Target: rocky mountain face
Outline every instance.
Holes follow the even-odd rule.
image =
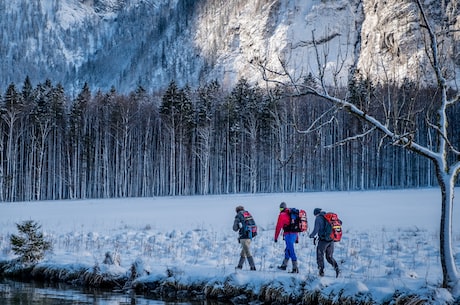
[[[406,78],[427,83],[433,81],[433,74],[430,70],[431,65],[427,50],[427,35],[426,26],[421,21],[420,12],[413,1],[388,0],[384,1],[374,0],[365,0],[363,4],[363,12],[364,18],[362,23],[361,38],[361,45],[359,53],[359,68],[364,74],[369,75],[382,82],[393,79],[400,80]],[[458,74],[460,65],[460,25],[459,10],[460,6],[457,1],[422,1],[426,8],[425,12],[430,20],[438,37],[438,43],[439,53],[447,55],[443,58],[444,71],[453,84],[459,78]]]
[[[163,90],[173,79],[180,85],[188,84],[193,87],[216,79],[226,87],[231,87],[242,77],[254,83],[263,83],[262,66],[271,70],[281,71],[284,67],[295,79],[310,73],[318,75],[318,67],[324,70],[326,81],[345,84],[350,66],[356,67],[364,74],[381,81],[407,78],[415,80],[425,79],[422,71],[429,67],[429,59],[426,55],[422,27],[418,10],[412,0],[235,0],[231,1],[219,0],[9,0],[0,2],[0,23],[2,31],[0,50],[0,87],[3,92],[10,83],[22,84],[27,74],[34,84],[49,79],[53,82],[60,82],[69,93],[78,92],[87,81],[93,90],[107,91],[112,87],[121,92],[130,92],[140,85],[152,91]],[[460,29],[459,4],[453,6],[445,1],[426,1],[427,12],[442,35],[440,48],[454,63],[447,68],[453,80],[460,65],[460,32],[445,31],[447,22],[451,30]]]

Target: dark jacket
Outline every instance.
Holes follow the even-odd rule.
[[[314,238],[317,234],[322,240],[321,236],[325,236],[324,235],[326,224],[326,220],[323,216],[327,213],[323,211],[321,213],[316,216],[314,228],[310,235],[309,236],[310,238]]]
[[[233,228],[234,232],[239,231],[239,239],[249,239],[248,233],[244,231],[244,218],[243,213],[246,211],[239,211],[236,215],[234,221]]]

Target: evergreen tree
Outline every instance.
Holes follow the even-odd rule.
[[[22,94],[23,98],[27,104],[31,102],[28,102],[33,99],[33,87],[30,80],[29,76],[27,76],[24,81],[23,87],[22,90]]]
[[[198,97],[196,106],[197,120],[197,126],[207,126],[211,125],[213,120],[215,109],[216,104],[219,97],[219,94],[221,89],[220,84],[216,81],[214,81],[198,89]]]
[[[194,111],[190,94],[190,89],[187,85],[184,89],[179,89],[174,81],[172,81],[162,98],[162,103],[160,107],[160,113],[163,124],[168,129],[169,143],[169,147],[165,147],[166,153],[169,152],[169,168],[170,182],[169,195],[176,195],[178,191],[182,193],[184,187],[188,187],[184,179],[186,179],[185,175],[189,175],[186,170],[184,161],[186,149],[190,149],[191,137],[194,126]]]
[[[89,106],[91,101],[91,91],[87,82],[85,83],[81,91],[73,102],[69,118],[70,124],[68,132],[69,135],[67,149],[68,167],[69,195],[70,198],[85,198],[84,188],[83,184],[86,183],[84,172],[86,165],[85,145],[87,141],[87,131]]]
[[[38,223],[32,220],[23,221],[21,224],[16,224],[19,234],[11,234],[10,240],[12,247],[14,253],[19,256],[19,260],[24,263],[34,263],[39,261],[44,258],[45,252],[52,249],[52,245],[50,241],[46,240],[42,232],[40,231],[41,227]]]

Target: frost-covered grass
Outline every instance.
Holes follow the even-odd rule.
[[[444,304],[458,297],[438,288],[442,280],[439,253],[440,194],[438,189],[415,190],[281,194],[176,197],[69,201],[53,201],[0,204],[0,260],[14,258],[9,241],[9,235],[16,232],[16,223],[30,218],[40,223],[45,234],[53,243],[54,249],[41,264],[47,268],[98,268],[114,274],[129,274],[134,263],[140,271],[149,271],[137,280],[143,282],[171,279],[184,286],[199,283],[207,287],[208,295],[218,295],[221,289],[237,289],[241,292],[268,297],[278,293],[277,299],[292,295],[302,297],[302,292],[316,292],[307,297],[341,296],[342,300],[351,297],[384,303],[399,295],[407,296],[415,295],[434,304]],[[341,242],[336,244],[335,257],[342,269],[342,274],[337,280],[332,269],[326,263],[326,277],[317,278],[315,249],[307,234],[302,234],[296,248],[301,274],[294,275],[276,270],[283,257],[284,244],[281,240],[277,243],[273,242],[275,222],[279,211],[278,204],[284,200],[289,206],[306,209],[311,230],[314,222],[312,210],[317,207],[337,212],[343,221],[344,236]],[[236,239],[237,235],[232,229],[235,206],[243,204],[253,215],[259,227],[259,233],[252,245],[257,271],[235,271],[240,249]],[[454,251],[460,253],[460,226],[454,218]],[[113,267],[102,264],[108,251],[116,262]],[[453,217],[458,218],[458,208]]]

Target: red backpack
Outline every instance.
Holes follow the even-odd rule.
[[[290,218],[290,222],[289,226],[286,227],[286,232],[305,232],[308,228],[307,215],[305,211],[305,210],[293,208],[290,208],[289,211]]]
[[[341,240],[342,236],[342,221],[338,218],[337,214],[330,212],[327,213],[323,215],[326,220],[326,225],[324,234],[323,238],[326,240],[331,241],[338,242]]]

